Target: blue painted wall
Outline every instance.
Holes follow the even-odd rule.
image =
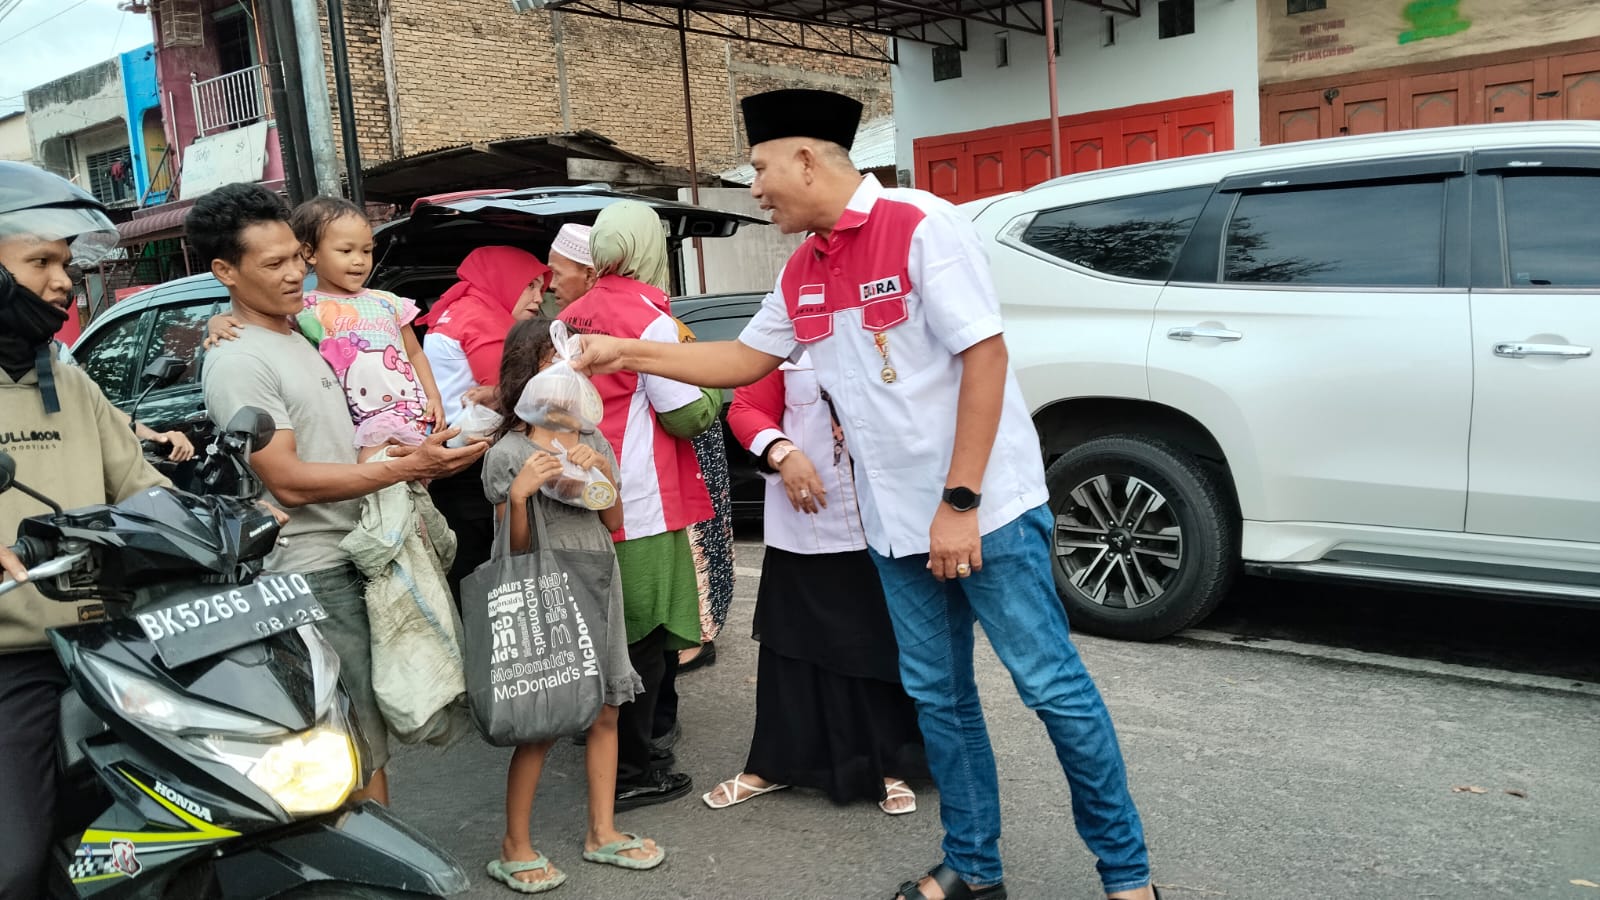
[[[122,54],[120,58],[124,92],[126,99],[129,143],[138,195],[144,197],[148,189],[152,171],[161,161],[158,155],[152,156],[146,145],[144,123],[146,112],[154,108],[158,120],[160,116],[160,90],[157,74],[155,49],[152,44]],[[151,194],[146,201],[150,204],[161,203],[166,197]]]

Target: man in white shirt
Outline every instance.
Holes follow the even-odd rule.
[[[862,107],[849,98],[827,92],[787,90],[746,98],[743,103],[756,177],[751,191],[783,232],[812,234],[789,260],[774,292],[737,341],[675,345],[586,336],[578,366],[591,372],[640,371],[699,385],[732,387],[751,383],[806,350],[836,406],[860,478],[862,517],[896,630],[904,686],[916,701],[941,802],[945,859],[919,881],[900,886],[903,900],[1003,900],[998,779],[973,675],[973,622],[980,622],[1028,706],[1044,721],[1071,786],[1072,807],[1079,833],[1094,854],[1108,898],[1154,900],[1143,833],[1109,715],[1074,646],[1054,587],[1050,542],[1053,525],[1037,438],[1007,357],[999,309],[981,244],[969,221],[947,202],[924,192],[883,188],[858,174],[848,155]]]

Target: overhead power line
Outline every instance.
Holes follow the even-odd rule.
[[[0,46],[7,44],[77,8],[89,0],[77,0],[77,2],[34,24],[0,41]]]

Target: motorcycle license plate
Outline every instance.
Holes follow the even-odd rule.
[[[302,575],[262,576],[250,584],[222,587],[215,591],[189,591],[171,595],[139,609],[134,616],[166,666],[174,667],[212,656],[300,626],[323,621],[328,617]]]

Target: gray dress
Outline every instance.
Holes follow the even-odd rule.
[[[606,680],[604,703],[617,707],[629,702],[643,690],[643,684],[630,662],[624,618],[622,579],[614,567],[611,589],[607,598],[607,637],[603,648],[601,664]],[[537,492],[534,497],[545,520],[547,534],[552,547],[577,550],[615,552],[611,534],[602,524],[598,513],[563,503]],[[509,488],[531,454],[550,452],[536,446],[525,434],[513,432],[501,438],[487,453],[483,468],[484,491],[489,503],[498,505],[509,501]],[[613,451],[602,436],[594,434],[581,436],[582,443],[605,456],[615,472],[618,467]],[[499,536],[497,523],[496,543]]]

